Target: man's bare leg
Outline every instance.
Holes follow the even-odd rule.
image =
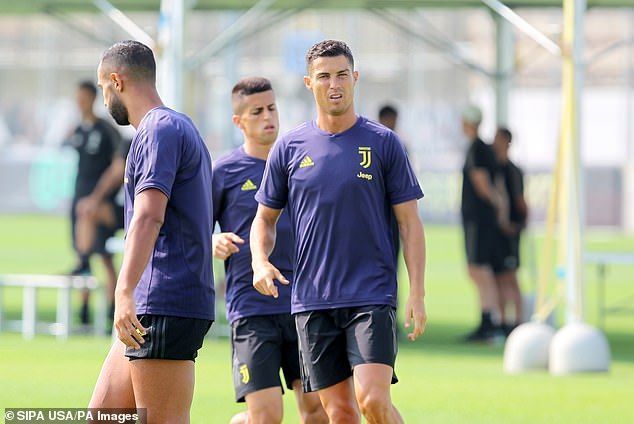
[[[80,268],[85,268],[89,271],[89,266],[88,261],[96,240],[98,226],[114,227],[116,222],[113,206],[106,202],[102,202],[94,213],[88,214],[82,213],[78,213],[75,227],[75,240],[81,264]],[[116,284],[117,273],[112,261],[112,257],[108,255],[102,255],[102,259],[106,270],[107,278],[107,297],[110,305],[113,305],[114,293],[114,288]],[[88,324],[88,308],[90,291],[86,290],[82,290],[82,308],[81,319],[83,324]]]
[[[356,400],[353,379],[354,378],[350,377],[345,380],[334,385],[317,391],[324,409],[329,419],[331,424],[353,424],[361,422],[359,410]]]
[[[282,392],[280,387],[272,387],[253,392],[246,395],[245,399],[247,406],[247,422],[250,424],[273,424],[282,422],[283,414],[283,409]]]
[[[76,230],[76,244],[79,255],[85,255],[90,253],[95,243],[98,226],[104,226],[112,229],[116,223],[116,218],[114,214],[114,210],[111,204],[106,202],[102,202],[93,214],[78,214],[75,228]]]
[[[369,424],[402,424],[403,420],[400,414],[392,402],[390,392],[391,381],[393,373],[393,369],[389,365],[381,364],[365,364],[354,367],[354,383],[356,398],[362,414]]]
[[[292,385],[295,394],[300,416],[300,422],[303,424],[328,424],[328,417],[321,403],[318,393],[312,392],[308,393],[304,392],[300,380],[295,380]]]
[[[194,362],[187,360],[139,359],[130,362],[132,381],[137,408],[147,408],[147,423],[190,423],[190,410],[193,396],[195,377]]]
[[[497,315],[498,305],[498,290],[496,285],[495,278],[489,266],[481,265],[469,264],[468,268],[470,277],[476,286],[478,293],[481,310],[486,311],[490,311]]]
[[[136,408],[136,406],[128,358],[124,356],[125,350],[125,346],[120,340],[115,340],[105,360],[96,384],[89,404],[89,408]]]

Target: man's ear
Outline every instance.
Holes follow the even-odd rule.
[[[111,84],[117,92],[122,92],[124,88],[124,83],[123,79],[119,73],[114,72],[109,74],[109,76]]]
[[[304,82],[305,86],[307,89],[312,91],[312,87],[311,84],[312,82],[310,76],[304,76]]]
[[[239,115],[234,114],[233,116],[232,114],[232,121],[237,128],[242,129],[241,119]]]

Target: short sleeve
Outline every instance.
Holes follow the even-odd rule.
[[[135,196],[144,190],[152,188],[160,190],[169,198],[171,194],[172,189],[181,160],[182,154],[182,137],[174,127],[158,127],[147,131],[135,144],[137,147],[136,155],[135,190]]]
[[[121,141],[119,148],[117,152],[119,157],[123,159],[124,160],[126,160],[131,146],[131,139],[127,138],[126,138]]]
[[[212,174],[212,194],[213,216],[212,227],[219,221],[223,209],[224,208],[223,204],[224,178],[222,170],[214,167]]]
[[[515,181],[517,189],[518,195],[522,195],[523,197],[524,189],[524,177],[523,173],[521,169],[517,167],[514,167],[515,173]]]
[[[108,156],[112,156],[116,154],[121,146],[122,138],[118,130],[113,126],[107,122],[102,120],[101,123],[101,132],[104,137],[106,142],[104,147],[106,150]]]
[[[389,133],[386,142],[386,171],[385,178],[386,190],[390,203],[393,205],[416,199],[422,198],[423,194],[408,158],[403,145],[395,134]]]
[[[285,157],[285,146],[284,139],[280,139],[274,145],[269,155],[266,165],[261,185],[254,198],[261,204],[274,209],[283,209],[286,205],[288,197],[288,174]]]

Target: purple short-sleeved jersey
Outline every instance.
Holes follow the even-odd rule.
[[[318,128],[315,121],[307,122],[286,134],[277,141],[270,154],[261,186],[255,198],[259,203],[275,209],[287,208],[295,238],[295,279],[292,289],[292,312],[371,305],[396,305],[396,278],[394,244],[391,240],[390,220],[392,205],[421,198],[423,194],[402,146],[396,135],[386,127],[360,116],[353,127],[341,133],[330,134]]]
[[[225,261],[227,287],[226,292],[227,318],[231,322],[244,317],[290,313],[291,286],[280,284],[278,288],[278,299],[260,294],[253,286],[253,276],[249,238],[251,225],[257,211],[258,204],[254,196],[261,183],[266,161],[250,156],[240,147],[215,162],[213,173],[213,192],[214,222],[218,222],[222,232],[234,232],[246,242],[239,246],[239,252],[232,255]],[[293,278],[293,246],[290,222],[287,212],[283,212],[278,220],[276,245],[269,259],[290,282]]]
[[[214,291],[211,259],[212,207],[211,190],[212,170],[211,157],[197,129],[188,117],[165,107],[157,107],[148,112],[139,125],[126,161],[125,181],[125,228],[127,234],[133,217],[135,196],[147,189],[158,189],[168,197],[165,218],[149,261],[135,290],[137,313],[214,320]]]

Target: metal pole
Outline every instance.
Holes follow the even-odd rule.
[[[627,232],[634,233],[634,121],[634,102],[633,98],[634,86],[634,49],[631,45],[627,47],[626,76],[626,142],[626,154],[625,163],[623,167],[623,190],[622,194],[623,212],[623,226]],[[634,39],[634,24],[631,19],[634,19],[634,10],[628,14],[628,33],[630,39]]]
[[[496,30],[496,68],[495,87],[496,109],[496,123],[499,127],[508,125],[509,96],[514,68],[514,61],[515,51],[514,38],[511,25],[507,20],[496,14],[493,14]]]
[[[154,39],[149,35],[133,21],[125,15],[122,11],[118,9],[106,0],[94,0],[93,2],[97,8],[98,8],[114,22],[135,39],[145,44],[150,48],[154,48]]]
[[[176,110],[182,110],[183,104],[183,59],[184,37],[184,21],[185,9],[184,0],[162,0],[161,4],[158,31],[158,50],[159,62],[158,89],[162,99],[166,105]]]
[[[582,299],[583,285],[583,271],[581,261],[583,245],[582,231],[584,216],[582,164],[581,157],[579,125],[583,83],[584,61],[582,56],[584,47],[583,39],[584,21],[586,6],[586,0],[564,0],[563,4],[564,20],[563,47],[564,57],[562,73],[563,97],[563,132],[568,139],[570,156],[568,160],[566,184],[568,184],[567,213],[565,224],[566,240],[566,297],[567,301],[566,322],[570,324],[583,320],[583,303]]]
[[[533,26],[511,9],[498,0],[481,0],[485,4],[495,12],[515,26],[520,31],[524,33],[552,54],[558,56],[561,54],[561,50],[559,46],[547,36]]]

